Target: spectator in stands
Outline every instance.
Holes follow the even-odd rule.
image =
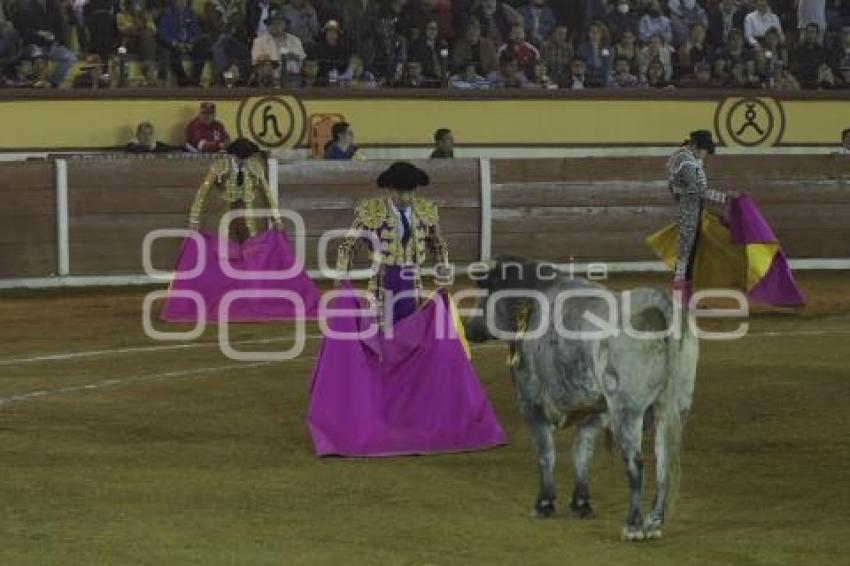
[[[735,28],[742,29],[742,25],[743,19],[746,14],[739,7],[736,0],[721,0],[718,4],[708,12],[708,29],[707,34],[708,42],[716,49],[725,45],[730,31]]]
[[[537,48],[525,40],[525,32],[523,26],[519,25],[515,25],[511,29],[508,42],[499,49],[497,53],[499,57],[505,52],[511,52],[515,57],[520,67],[525,73],[529,73],[540,58],[540,53]]]
[[[217,153],[224,150],[230,139],[222,123],[216,120],[215,114],[216,110],[215,104],[211,102],[203,102],[200,106],[200,114],[189,123],[186,129],[186,147],[188,151],[196,153]]]
[[[689,39],[691,27],[695,25],[701,25],[705,30],[708,26],[708,17],[706,12],[700,4],[695,0],[670,0],[670,20],[673,36],[672,45],[677,48]]]
[[[814,24],[818,26],[819,34],[818,43],[823,44],[824,34],[827,28],[826,7],[826,0],[797,0],[797,24],[800,39],[805,41],[806,35],[806,29],[809,24]]]
[[[518,25],[523,26],[523,20],[519,13],[509,5],[501,0],[480,0],[479,4],[477,9],[473,10],[473,15],[480,21],[483,36],[492,41],[494,45],[499,46],[507,42],[511,30],[513,26]]]
[[[38,49],[28,49],[31,54],[37,54],[42,61],[45,59],[55,63],[55,70],[48,80],[53,87],[58,87],[67,76],[71,68],[76,61],[76,56],[67,46],[67,39],[65,33],[65,24],[58,0],[14,0],[9,10],[14,27],[21,36],[24,43],[27,47],[34,47]]]
[[[731,69],[728,60],[721,58],[716,58],[712,63],[712,75],[714,83],[720,88],[726,88],[730,86],[732,82]]]
[[[845,0],[829,0],[826,10],[827,16],[827,25],[829,30],[839,30],[842,26],[850,24],[850,3]]]
[[[4,11],[2,2],[0,2],[0,88],[6,86],[12,86],[16,83],[17,77],[16,65],[19,60],[21,55],[20,45],[20,35],[14,27],[11,22],[7,20]]]
[[[252,60],[252,72],[248,82],[248,86],[265,88],[280,87],[282,84],[282,80],[288,80],[289,76],[284,79],[280,71],[281,65],[279,60],[271,60],[268,54],[263,54]]]
[[[597,21],[604,21],[608,14],[608,2],[605,0],[576,0],[577,15],[578,19],[574,22],[574,29],[581,29],[581,23],[586,24]]]
[[[709,62],[704,61],[695,63],[678,82],[679,86],[705,89],[710,88],[716,88],[718,85],[712,76],[711,71],[711,66]]]
[[[731,66],[739,62],[745,63],[753,58],[752,52],[745,43],[743,34],[740,30],[734,29],[729,34],[728,44],[726,48],[721,50],[717,53],[716,57],[726,60]]]
[[[430,155],[430,159],[450,159],[454,158],[454,139],[451,130],[447,128],[439,128],[434,135],[435,148]]]
[[[531,86],[526,74],[520,69],[519,62],[514,54],[509,51],[504,51],[500,57],[499,62],[499,70],[493,72],[488,75],[487,79],[492,89],[515,88],[526,88]]]
[[[847,156],[850,156],[850,128],[847,128],[842,131],[841,136],[841,146],[839,150],[839,154]]]
[[[427,25],[431,22],[436,22],[442,38],[447,42],[455,40],[452,11],[453,5],[453,0],[399,0],[407,6],[399,24],[403,32],[411,31],[409,40],[413,43],[421,40],[427,30]],[[425,68],[427,76],[427,64]]]
[[[755,53],[755,58],[757,65],[758,72],[767,80],[775,76],[775,67],[783,68],[787,67],[788,61],[788,52],[786,47],[781,42],[781,38],[777,29],[771,28],[765,35],[762,49]]]
[[[300,75],[297,77],[288,77],[286,87],[291,88],[306,89],[327,86],[327,81],[319,75],[320,64],[317,60],[308,56],[303,63]]]
[[[614,46],[612,55],[615,59],[625,59],[629,61],[631,72],[636,72],[639,67],[638,57],[639,55],[639,50],[636,45],[636,35],[627,29],[622,35],[619,42]]]
[[[142,70],[145,80],[149,84],[155,84],[157,72],[156,65],[156,27],[152,14],[144,5],[143,0],[125,0],[122,10],[117,14],[116,21],[120,42],[128,50],[128,54],[141,62]]]
[[[837,76],[841,83],[842,87],[846,88],[850,87],[850,24],[845,24],[841,29],[839,37],[835,44],[830,58],[833,71]]]
[[[563,24],[557,24],[551,35],[543,45],[542,52],[542,58],[545,62],[549,71],[551,78],[558,84],[563,84],[567,76],[570,62],[574,56],[574,50],[572,44],[569,40],[569,32],[567,26]]]
[[[481,35],[481,25],[477,19],[471,18],[467,23],[464,36],[457,41],[454,47],[453,56],[456,68],[468,62],[476,63],[477,73],[487,75],[498,69],[498,60],[496,48],[492,41]]]
[[[459,72],[449,78],[449,88],[459,90],[486,90],[490,88],[490,84],[486,78],[478,74],[478,67],[476,63],[469,61],[459,65]]]
[[[91,53],[97,54],[101,58],[102,65],[106,65],[116,46],[116,13],[117,3],[113,0],[86,0],[83,10],[89,40],[88,49]],[[104,66],[101,71],[106,72],[107,70]]]
[[[644,43],[649,43],[652,36],[657,34],[661,36],[668,45],[672,40],[672,28],[670,20],[664,14],[661,7],[660,0],[651,0],[649,11],[641,19],[639,23],[639,40]]]
[[[339,86],[344,88],[361,89],[373,89],[378,87],[377,82],[373,74],[365,69],[363,61],[359,55],[352,55],[346,70],[343,74],[339,76]]]
[[[266,20],[267,32],[255,38],[251,50],[251,60],[255,66],[260,60],[279,61],[281,66],[277,66],[283,77],[300,74],[302,62],[306,55],[300,40],[294,35],[286,32],[287,23],[282,11],[273,11]]]
[[[770,82],[771,87],[777,90],[800,90],[800,86],[799,83],[793,75],[788,69],[781,66],[776,66],[774,70],[774,76]]]
[[[109,84],[108,75],[105,76],[103,72],[102,61],[99,55],[95,54],[90,54],[78,65],[78,74],[73,81],[73,88],[78,89],[91,89],[108,88]]]
[[[340,25],[345,32],[344,42],[351,53],[362,53],[368,48],[366,44],[372,41],[379,28],[381,13],[381,2],[377,0],[328,0],[330,7],[338,16]]]
[[[607,88],[635,88],[640,85],[637,77],[631,73],[631,65],[629,60],[625,58],[617,58],[614,69],[611,73],[606,84]]]
[[[424,71],[422,64],[416,60],[411,60],[406,63],[404,77],[400,86],[404,88],[438,88],[442,85],[439,80],[426,77]]]
[[[745,37],[748,44],[754,48],[760,48],[760,41],[770,28],[776,28],[784,38],[782,31],[782,25],[777,15],[771,10],[767,0],[756,0],[755,5],[755,10],[749,13],[745,18],[744,23]]]
[[[744,89],[759,88],[761,85],[761,80],[756,71],[754,60],[734,62],[731,66],[731,84],[727,85],[730,88],[737,88]]]
[[[658,63],[663,70],[662,74],[664,81],[669,82],[672,76],[672,63],[671,56],[672,48],[665,42],[660,34],[656,34],[651,37],[650,41],[647,45],[640,49],[638,58],[639,64],[639,72],[642,77],[646,77],[648,68],[653,63]]]
[[[556,19],[553,11],[548,5],[548,0],[527,0],[527,3],[519,9],[519,14],[523,18],[525,35],[533,43],[538,46],[542,46],[546,40],[550,37],[556,25]]]
[[[828,59],[828,51],[819,43],[820,33],[817,24],[812,23],[806,26],[803,42],[793,53],[793,72],[803,88],[809,89],[818,88],[825,76],[823,69]]]
[[[325,146],[324,159],[329,160],[351,160],[356,154],[358,149],[354,142],[354,134],[349,124],[345,122],[340,122],[332,125],[332,140]]]
[[[335,86],[338,81],[338,75],[346,71],[350,56],[350,52],[341,41],[341,32],[339,24],[336,20],[329,20],[325,25],[323,29],[323,37],[316,47],[314,55],[319,62],[320,66],[320,76],[327,79],[331,85]]]
[[[63,10],[63,14],[68,26],[66,30],[66,37],[70,37],[70,31],[73,29],[76,35],[79,51],[83,52],[87,52],[89,48],[89,43],[88,30],[86,25],[84,12],[86,4],[88,0],[59,0]]]
[[[406,38],[397,32],[396,21],[395,17],[386,17],[381,19],[380,28],[374,41],[367,44],[365,53],[362,54],[366,68],[375,73],[385,86],[394,86],[402,80],[405,64],[408,58],[408,43]]]
[[[201,37],[198,18],[186,0],[172,0],[171,4],[161,12],[157,24],[157,35],[160,46],[160,69],[161,79],[166,78],[162,75],[169,66],[176,76],[179,86],[198,86],[205,63],[209,56],[209,43]],[[183,64],[183,56],[189,56],[192,60],[192,69],[191,78],[187,77]]]
[[[252,42],[258,36],[267,33],[265,21],[269,16],[272,11],[279,9],[278,3],[270,0],[247,0],[246,7],[246,31],[248,40]]]
[[[656,60],[649,63],[642,78],[641,85],[645,88],[653,88],[657,89],[666,88],[672,88],[672,86],[666,78],[665,79],[666,70],[660,62]]]
[[[615,43],[619,42],[626,31],[630,32],[633,36],[637,36],[639,25],[639,18],[635,11],[632,10],[629,0],[615,0],[614,5],[614,9],[606,16],[605,21],[610,31],[611,37],[611,41]]]
[[[529,87],[532,88],[555,89],[559,88],[559,84],[550,76],[546,63],[541,59],[535,64],[529,77],[528,77],[531,84]]]
[[[601,86],[600,84],[596,82],[588,72],[584,60],[579,57],[575,57],[570,64],[570,72],[564,85],[565,88],[573,90],[579,90]]]
[[[305,50],[311,50],[319,37],[320,29],[316,11],[312,4],[306,0],[289,0],[291,1],[282,8],[282,12],[288,23],[289,32],[299,38]]]
[[[698,63],[708,62],[710,58],[710,50],[706,40],[706,29],[699,23],[691,25],[690,35],[687,41],[680,46],[676,52],[677,58],[677,65],[680,76],[685,76],[690,75],[694,67]]]
[[[245,26],[246,17],[239,0],[207,0],[204,6],[202,26],[210,47],[212,59],[213,85],[220,86],[225,84],[224,73],[231,73],[236,77],[247,77],[249,73],[251,57],[247,42],[247,34]]]
[[[125,147],[125,152],[137,154],[140,153],[161,153],[175,151],[175,149],[164,143],[156,140],[154,127],[151,122],[144,121],[138,124],[136,129],[135,136]]]
[[[424,76],[430,81],[435,81],[440,84],[444,81],[447,71],[449,53],[449,46],[446,40],[440,37],[439,23],[435,20],[431,20],[426,23],[423,35],[419,40],[412,45],[410,52],[410,59],[417,61],[422,65]]]
[[[585,62],[586,68],[594,83],[601,85],[606,82],[613,66],[613,54],[609,46],[604,42],[602,25],[593,22],[588,28],[586,41],[581,44],[576,51],[577,55]]]
[[[21,60],[28,62],[28,68],[24,67],[22,86],[31,86],[35,88],[50,88],[54,85],[48,80],[49,62],[46,52],[36,45],[29,45],[24,49]]]

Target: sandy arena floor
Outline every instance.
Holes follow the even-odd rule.
[[[559,509],[557,518],[540,522],[528,516],[536,490],[536,470],[529,440],[516,411],[502,345],[475,347],[476,366],[512,443],[508,447],[474,454],[370,460],[316,459],[303,421],[315,339],[301,358],[287,363],[241,363],[226,359],[217,348],[214,328],[192,345],[154,343],[143,335],[140,314],[143,289],[0,294],[0,565],[270,564],[281,565],[514,565],[847,564],[850,553],[850,417],[850,285],[845,273],[799,274],[811,306],[801,313],[762,312],[752,317],[750,335],[736,342],[703,342],[694,413],[686,429],[682,494],[661,540],[631,545],[618,540],[626,506],[626,484],[620,460],[600,447],[594,462],[593,488],[598,518],[584,522],[567,517],[572,479],[568,459],[570,432],[559,434]],[[242,348],[282,348],[291,329],[289,325],[237,325],[232,333]],[[638,280],[621,278],[613,283],[624,287]]]

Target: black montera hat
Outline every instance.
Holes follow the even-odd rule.
[[[245,138],[238,138],[228,145],[227,149],[227,153],[235,156],[240,159],[246,159],[254,155],[260,151],[259,147],[251,141]]]
[[[710,154],[715,154],[715,145],[710,131],[706,130],[696,130],[691,132],[689,136],[690,142],[696,146],[697,148],[706,150]]]
[[[378,176],[377,183],[380,188],[390,188],[403,191],[410,191],[422,186],[426,186],[431,182],[426,172],[408,162],[396,162]]]

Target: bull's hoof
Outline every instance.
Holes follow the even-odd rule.
[[[658,539],[662,537],[663,523],[663,519],[649,515],[644,524],[643,528],[646,539]]]
[[[623,541],[630,542],[635,542],[642,541],[646,540],[646,535],[643,528],[640,526],[628,525],[624,525],[621,535]]]
[[[554,501],[550,500],[541,500],[536,503],[531,515],[537,519],[547,519],[552,517],[555,515],[556,509]]]
[[[591,519],[595,517],[595,513],[589,501],[585,500],[583,501],[573,501],[570,506],[572,517],[579,519]]]

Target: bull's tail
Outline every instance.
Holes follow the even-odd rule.
[[[691,331],[688,324],[684,324],[680,335],[667,338],[666,358],[667,372],[666,386],[662,392],[657,405],[660,410],[656,426],[660,426],[664,434],[664,449],[667,485],[667,508],[669,512],[674,507],[678,494],[681,481],[681,451],[683,426],[689,410],[693,391],[697,352],[697,338]],[[677,316],[678,312],[672,311],[672,316]]]

